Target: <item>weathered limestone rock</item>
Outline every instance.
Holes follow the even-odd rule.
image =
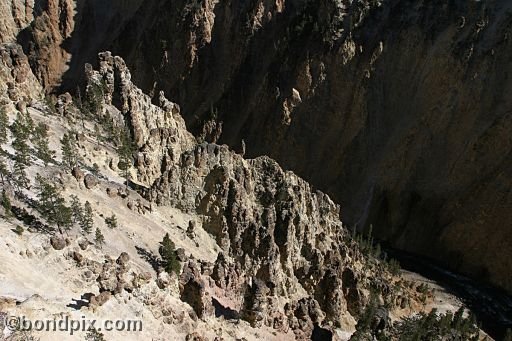
[[[92,296],[90,300],[90,307],[95,308],[101,306],[107,302],[111,297],[111,292],[107,291],[103,291],[98,295]]]
[[[98,183],[98,181],[95,176],[91,174],[87,174],[84,178],[84,183],[87,189],[92,189],[96,187]]]
[[[85,176],[83,171],[77,166],[76,166],[72,169],[72,173],[73,177],[75,177],[79,183],[83,181]]]
[[[65,248],[67,244],[64,238],[56,236],[54,236],[50,238],[50,242],[52,246],[55,250],[61,250]]]
[[[213,316],[214,310],[211,298],[205,288],[205,284],[201,276],[199,271],[196,267],[197,265],[191,260],[184,269],[180,277],[179,283],[180,295],[181,300],[191,305],[192,308],[199,318],[203,319],[210,316]]]
[[[106,85],[106,102],[113,105],[127,122],[139,150],[139,156],[136,162],[138,190],[149,202],[176,207],[188,213],[201,215],[200,225],[191,220],[187,228],[189,238],[196,238],[200,228],[213,235],[222,250],[214,264],[189,260],[179,278],[179,297],[190,305],[198,318],[204,319],[213,315],[212,297],[207,289],[220,290],[231,300],[239,304],[240,312],[236,314],[256,327],[269,326],[285,331],[290,326],[300,340],[310,337],[314,329],[329,325],[349,330],[355,326],[355,321],[365,304],[369,288],[378,288],[383,294],[389,292],[381,280],[392,276],[375,261],[369,261],[340,221],[340,208],[326,195],[311,188],[309,184],[291,172],[286,172],[267,156],[247,161],[227,147],[208,143],[197,144],[191,134],[187,132],[178,112],[169,113],[156,106],[134,86],[124,62],[108,53],[101,53],[100,58],[100,71],[94,71],[90,66],[87,71],[89,86],[103,81]],[[129,281],[119,279],[115,265],[106,261],[98,280],[101,290],[119,292]],[[173,283],[168,274],[161,272],[155,284],[156,290],[164,292]],[[127,204],[132,209],[142,213],[152,209],[148,203],[130,199]],[[163,107],[172,111],[170,103],[164,101]],[[299,104],[299,95],[295,94],[294,103]],[[390,305],[397,301],[389,297]]]

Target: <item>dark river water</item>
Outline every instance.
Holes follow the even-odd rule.
[[[435,262],[422,257],[404,252],[391,249],[386,249],[388,256],[397,259],[403,269],[417,273],[424,277],[434,281],[451,293],[459,298],[473,311],[482,327],[480,328],[496,340],[502,340],[508,328],[512,329],[512,297],[502,290],[490,286],[476,281],[464,276],[445,269]]]

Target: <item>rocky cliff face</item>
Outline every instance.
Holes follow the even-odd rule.
[[[327,195],[312,189],[309,184],[291,172],[284,172],[276,162],[266,157],[247,160],[227,147],[208,143],[199,144],[186,129],[177,105],[161,97],[159,107],[150,103],[150,97],[142,93],[130,80],[130,73],[123,60],[108,53],[101,53],[98,72],[87,67],[88,90],[103,83],[107,113],[117,109],[129,125],[138,150],[135,165],[137,171],[134,179],[147,199],[160,205],[176,207],[186,213],[200,217],[199,222],[190,222],[187,233],[191,237],[201,228],[212,235],[222,250],[214,264],[190,262],[182,273],[180,281],[181,298],[192,306],[199,317],[211,316],[207,280],[211,281],[226,300],[239,302],[241,308],[237,313],[254,327],[266,326],[285,332],[291,328],[299,339],[309,339],[316,325],[328,328],[353,329],[368,300],[370,290],[379,293],[387,306],[399,311],[409,306],[412,294],[377,261],[364,255],[340,220],[340,208]]]
[[[342,202],[345,221],[363,230],[372,223],[378,235],[400,248],[434,257],[455,268],[512,290],[510,210],[511,124],[509,91],[511,15],[509,2],[423,1],[262,1],[245,2],[232,0],[222,2],[162,1],[145,4],[136,1],[126,4],[97,1],[78,6],[66,1],[50,1],[36,13],[30,34],[18,36],[31,60],[34,72],[47,86],[59,84],[58,79],[75,79],[83,61],[93,61],[97,49],[108,47],[125,58],[133,73],[135,83],[152,94],[157,103],[160,89],[181,104],[183,117],[198,135],[238,147],[244,139],[248,156],[269,155]],[[16,14],[11,26],[22,27],[31,20],[31,16]],[[12,13],[28,13],[12,4]],[[3,36],[14,35],[17,29],[11,28]],[[63,47],[71,59],[67,60],[60,51]],[[147,179],[156,179],[156,173]]]

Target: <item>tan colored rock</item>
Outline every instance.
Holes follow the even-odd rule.
[[[56,250],[61,250],[65,248],[67,244],[64,238],[56,236],[54,236],[50,238],[50,240],[52,247]]]
[[[98,181],[95,176],[91,174],[87,174],[84,178],[84,183],[87,189],[93,189],[98,185]]]

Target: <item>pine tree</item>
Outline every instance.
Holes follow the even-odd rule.
[[[71,170],[78,164],[78,151],[76,145],[77,142],[75,136],[70,133],[65,133],[61,141],[62,159],[64,166]]]
[[[31,123],[30,115],[24,115],[18,112],[16,119],[12,125],[11,128],[14,138],[12,146],[15,151],[14,165],[12,171],[13,179],[19,193],[22,188],[27,188],[30,183],[26,174],[26,169],[30,164],[31,160],[30,153],[30,148],[28,144],[28,139],[31,133]]]
[[[104,337],[103,333],[100,332],[93,327],[89,329],[85,337],[85,340],[88,341],[106,341]]]
[[[112,229],[116,228],[118,226],[117,219],[116,215],[114,214],[111,215],[113,216],[105,218],[105,222],[108,227]]]
[[[125,126],[120,132],[118,140],[119,141],[117,151],[119,157],[119,161],[118,166],[123,172],[123,176],[126,180],[128,185],[129,173],[132,163],[133,154],[136,149],[136,147],[130,133],[129,129]]]
[[[50,150],[48,142],[48,127],[43,123],[39,123],[34,130],[34,144],[36,148],[36,156],[43,161],[45,166],[47,166],[49,162],[53,162],[53,152]]]
[[[12,210],[11,212],[12,207],[11,202],[5,190],[6,189],[2,190],[1,203],[1,204],[4,209],[4,216],[7,220],[8,219],[12,217]]]
[[[105,239],[100,229],[98,227],[95,232],[95,242],[97,246],[101,249],[103,246],[105,242]]]
[[[83,220],[84,210],[83,212],[83,207],[81,203],[76,195],[72,195],[70,196],[71,200],[71,208],[73,219],[73,223],[75,224],[79,224]]]
[[[94,226],[93,214],[93,210],[91,205],[89,201],[86,201],[85,205],[84,206],[84,211],[82,220],[80,224],[83,234],[87,234],[91,233]]]
[[[4,144],[7,143],[8,139],[8,133],[9,121],[7,113],[4,107],[0,107],[0,144]]]
[[[7,113],[4,107],[0,107],[0,174],[0,178],[3,184],[8,179],[9,173],[5,159],[6,153],[1,146],[3,144],[8,143],[8,133],[9,121]]]
[[[71,209],[65,205],[65,201],[57,187],[49,182],[37,173],[36,179],[38,203],[37,208],[39,212],[47,221],[50,224],[56,225],[62,235],[63,230],[69,230],[72,226],[72,213]]]
[[[5,110],[2,106],[0,109],[0,178],[3,184],[9,177],[10,173],[8,170],[5,158],[7,154],[3,149],[1,145],[8,142],[8,134],[7,130],[8,126],[8,118]]]
[[[0,150],[0,179],[3,185],[4,185],[9,178],[10,176],[10,173],[5,162],[4,156],[5,158],[5,152],[2,150]]]
[[[161,257],[164,268],[166,272],[170,273],[174,272],[179,275],[180,269],[180,262],[176,259],[175,248],[175,244],[171,241],[168,233],[167,232],[160,244],[159,253]]]

